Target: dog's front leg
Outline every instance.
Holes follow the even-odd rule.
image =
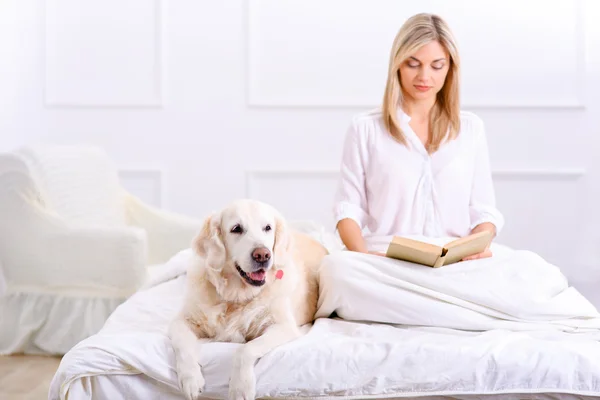
[[[198,360],[198,347],[210,340],[206,339],[199,339],[191,329],[183,318],[176,318],[169,326],[168,334],[174,351],[176,367],[180,388],[182,392],[187,400],[196,400],[200,398],[205,385],[205,381]]]
[[[263,335],[241,346],[234,356],[233,365],[229,387],[229,400],[255,400],[256,380],[254,370],[255,363],[271,350],[292,340],[299,336],[299,329],[293,324],[284,323],[270,326]]]
[[[291,307],[284,311],[285,317],[278,322],[266,329],[262,335],[247,343],[241,346],[234,356],[233,365],[229,386],[229,400],[254,400],[256,393],[256,379],[254,370],[255,364],[258,360],[270,351],[279,346],[298,338],[301,334],[291,314]]]

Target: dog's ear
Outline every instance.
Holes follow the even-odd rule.
[[[290,257],[291,257],[290,252],[292,244],[292,236],[286,221],[281,215],[277,213],[275,218],[276,222],[275,230],[274,253],[274,263],[279,266],[283,266],[287,264]]]
[[[225,262],[225,257],[226,253],[220,226],[221,220],[219,213],[214,213],[205,219],[203,226],[193,241],[193,248],[196,252],[198,254],[206,258],[206,261],[209,266],[214,269],[221,269]]]

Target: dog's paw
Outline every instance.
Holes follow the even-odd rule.
[[[199,365],[196,365],[196,367],[185,371],[179,371],[179,382],[181,390],[187,400],[196,400],[200,399],[202,393],[205,385],[205,381]]]
[[[256,380],[253,367],[234,371],[229,382],[229,400],[255,400],[256,394]]]

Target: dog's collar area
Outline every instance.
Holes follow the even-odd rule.
[[[265,284],[266,280],[266,271],[263,279],[257,280],[253,279],[245,272],[241,269],[237,263],[236,262],[235,266],[238,272],[243,279],[249,284],[253,286],[259,287]],[[264,269],[261,270],[264,271]]]

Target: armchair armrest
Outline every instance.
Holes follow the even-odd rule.
[[[147,277],[146,263],[147,245],[146,235],[143,230],[130,227],[75,227],[49,233],[43,236],[43,243],[46,251],[40,252],[40,256],[44,257],[45,267],[39,274],[45,284],[65,285],[68,281],[70,287],[85,288],[88,293],[96,289],[105,292],[111,291],[120,296],[131,294],[143,285]]]
[[[200,230],[202,226],[203,221],[190,217],[156,208],[145,203],[138,198],[125,191],[125,204],[128,221],[130,225],[146,230],[148,241],[148,264],[163,264],[180,251],[190,247],[193,239]]]
[[[4,193],[2,205],[0,209],[0,256],[8,293],[18,291],[82,292],[86,294],[101,293],[120,297],[129,295],[144,283],[146,276],[146,262],[147,242],[144,230],[123,226],[113,226],[107,227],[72,225],[45,207],[35,195],[25,195],[23,190],[15,191],[9,190]]]

